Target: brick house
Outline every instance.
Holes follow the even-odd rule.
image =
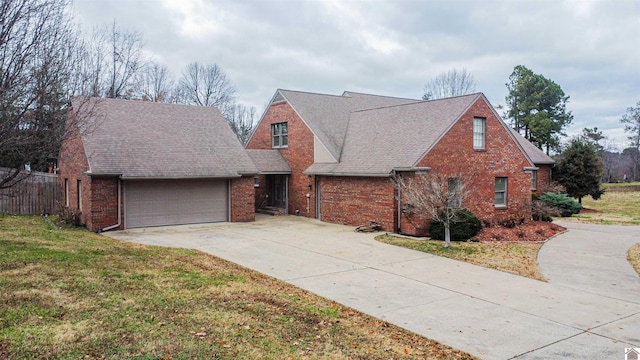
[[[68,123],[73,133],[63,144],[59,161],[59,177],[64,190],[64,206],[81,211],[81,220],[90,230],[97,231],[152,226],[223,221],[251,221],[255,219],[254,196],[254,178],[259,172],[219,111],[214,108],[114,99],[78,99],[73,100]]]
[[[261,173],[256,182],[256,205],[282,206],[286,212],[340,224],[361,225],[373,220],[381,224],[384,230],[412,234],[424,233],[424,223],[418,224],[400,211],[403,206],[391,177],[398,173],[409,175],[425,171],[437,172],[444,175],[473,174],[474,194],[464,205],[484,220],[520,215],[531,197],[532,191],[537,191],[549,183],[553,160],[506,125],[482,93],[428,101],[345,92],[340,96],[283,90],[277,90],[246,147],[252,155]]]

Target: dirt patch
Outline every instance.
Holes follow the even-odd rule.
[[[521,242],[526,241],[530,241],[539,242],[544,241],[566,230],[566,228],[556,224],[545,222],[530,222],[513,228],[509,228],[497,226],[483,229],[479,234],[472,238],[473,241],[481,241],[483,242],[492,241]]]

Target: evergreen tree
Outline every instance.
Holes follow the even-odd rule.
[[[602,164],[598,157],[597,150],[593,144],[580,138],[574,138],[561,155],[554,172],[553,179],[565,187],[568,195],[578,199],[580,204],[582,197],[589,195],[595,200],[598,200],[605,190],[600,187],[600,181],[602,173]]]
[[[546,146],[546,153],[549,154],[550,150],[558,148],[560,144],[560,137],[565,136],[564,129],[571,124],[573,117],[570,111],[565,110],[569,97],[563,91],[559,85],[539,74],[535,74],[532,70],[518,64],[510,76],[507,85],[509,93],[505,100],[509,109],[505,116],[512,120],[512,126],[527,139],[541,149]]]

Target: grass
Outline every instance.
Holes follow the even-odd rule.
[[[96,358],[105,359],[257,359],[471,359],[471,356],[268,277],[198,251],[145,246],[121,242],[80,229],[59,229],[48,226],[41,217],[0,216],[0,330],[0,358],[17,359],[55,358],[60,359]]]
[[[628,261],[629,261],[632,266],[639,275],[640,277],[640,243],[637,243],[629,249],[627,256]]]
[[[599,224],[618,225],[640,225],[640,190],[640,183],[625,184],[604,184],[603,186],[607,191],[603,194],[599,200],[594,200],[590,197],[586,197],[581,200],[584,208],[594,211],[585,211],[570,218],[563,218],[562,221],[574,221]]]
[[[536,242],[452,242],[450,248],[445,248],[442,241],[408,239],[386,234],[376,237],[376,240],[389,244],[416,250],[456,260],[463,261],[506,272],[539,280],[546,281],[537,268],[537,254],[543,243]]]

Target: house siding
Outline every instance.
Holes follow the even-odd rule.
[[[461,174],[471,177],[471,196],[463,202],[463,206],[469,209],[480,219],[489,223],[499,222],[505,219],[513,217],[528,219],[531,215],[527,205],[531,198],[531,175],[523,170],[531,165],[519,147],[485,101],[479,98],[435,145],[417,165],[421,167],[431,167],[430,172],[453,176]],[[476,151],[473,147],[473,117],[482,117],[486,119],[486,136],[485,149]],[[403,216],[401,218],[401,231],[417,235],[424,234],[428,221],[415,216]],[[494,205],[495,177],[508,177],[507,196],[507,206],[498,208]]]
[[[384,231],[394,232],[396,228],[396,214],[395,187],[389,178],[351,177],[322,176],[319,180],[320,188],[320,216],[322,221],[354,226],[367,225],[371,220],[379,223]]]
[[[288,122],[288,147],[278,149],[291,168],[291,174],[288,181],[288,208],[289,214],[297,214],[312,218],[316,218],[315,203],[314,177],[302,173],[314,162],[314,135],[304,122],[287,102],[278,102],[270,106],[248,144],[246,149],[271,149],[271,125],[275,123]],[[256,198],[256,202],[261,202],[260,195],[264,196],[265,186],[264,177],[261,177],[260,189]]]

